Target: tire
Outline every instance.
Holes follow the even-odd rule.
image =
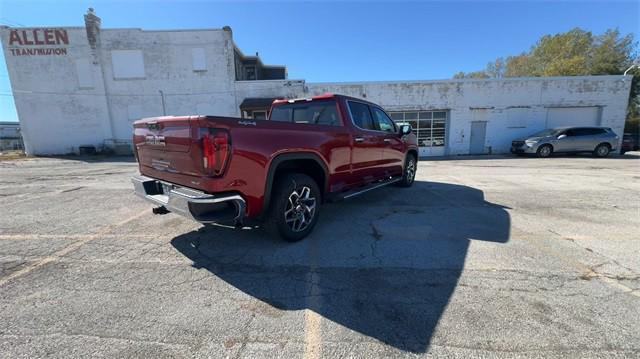
[[[417,171],[417,161],[416,157],[412,154],[408,154],[405,160],[405,165],[404,167],[402,179],[398,182],[398,186],[403,187],[409,187],[413,184],[415,179],[415,175]]]
[[[271,234],[279,237],[289,242],[295,242],[300,240],[307,236],[313,229],[318,220],[321,201],[321,193],[317,184],[312,178],[306,175],[294,173],[292,174],[286,174],[277,179],[273,192],[269,208],[264,224],[265,229]]]
[[[607,144],[600,144],[594,149],[593,154],[596,158],[597,157],[603,158],[608,156],[611,150],[611,147]]]
[[[552,146],[548,144],[544,144],[537,149],[536,153],[538,157],[542,158],[546,158],[550,156],[553,152],[553,148]]]

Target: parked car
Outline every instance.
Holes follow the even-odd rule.
[[[289,241],[300,240],[310,233],[317,222],[322,202],[349,198],[375,188],[394,183],[407,188],[413,184],[418,162],[417,140],[409,125],[397,126],[380,106],[363,100],[339,95],[328,94],[311,98],[274,101],[268,119],[262,120],[211,116],[190,116],[146,118],[135,122],[133,140],[140,173],[132,179],[137,194],[158,206],[153,213],[174,212],[202,223],[232,223],[238,226],[248,221],[258,220],[270,231]]]
[[[565,127],[559,128],[545,129],[530,136],[512,141],[511,152],[518,154],[535,154],[539,157],[547,157],[554,153],[568,153],[591,152],[595,156],[600,157],[604,157],[608,156],[610,152],[616,150],[619,138],[610,128],[602,127]]]
[[[640,149],[640,134],[636,133],[624,133],[623,136],[621,148],[621,154],[624,154],[625,152],[632,151],[636,151]]]

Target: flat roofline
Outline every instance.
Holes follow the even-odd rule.
[[[145,32],[184,32],[207,31],[226,31],[222,28],[205,28],[183,29],[146,29],[140,28],[133,27],[129,28],[101,28],[100,31],[126,31],[135,30]],[[85,29],[85,26],[17,26],[19,27],[11,26],[0,26],[0,28],[5,29],[38,29],[42,28],[49,29]]]
[[[244,55],[241,50],[237,49],[241,56],[243,60],[255,60],[259,62],[263,68],[283,68],[287,66],[285,65],[281,65],[277,64],[273,65],[264,65],[260,56],[250,55]]]
[[[101,28],[100,31],[112,31],[131,30],[135,30],[145,32],[186,32],[207,31],[227,31],[221,28],[205,28],[183,29],[153,29],[131,28]]]
[[[235,80],[235,82],[246,83],[269,82],[296,82],[305,83],[305,80],[301,79],[264,79],[262,80]]]
[[[286,68],[286,65],[264,65],[263,63],[262,67],[265,68]]]
[[[378,84],[401,84],[408,83],[412,84],[433,83],[439,83],[452,82],[456,83],[473,82],[487,82],[510,81],[536,81],[559,80],[583,80],[606,79],[621,79],[626,77],[622,75],[589,75],[587,76],[568,76],[546,77],[511,77],[499,78],[477,79],[448,79],[426,80],[404,80],[382,81],[369,81],[347,82],[307,82],[308,85],[355,85]]]
[[[85,29],[85,26],[10,26],[2,25],[4,26],[0,26],[0,29],[52,29]]]

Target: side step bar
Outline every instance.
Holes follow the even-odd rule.
[[[331,194],[329,198],[329,201],[333,202],[341,200],[348,199],[378,188],[382,187],[401,181],[403,177],[393,177],[386,180],[378,181],[371,184],[348,191]]]

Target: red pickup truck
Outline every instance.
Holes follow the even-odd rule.
[[[418,150],[416,138],[409,125],[396,125],[380,106],[363,100],[335,94],[327,94],[311,98],[273,101],[268,120],[262,120],[209,116],[171,116],[140,119],[134,123],[133,144],[141,175],[132,178],[136,194],[157,205],[153,213],[161,214],[175,212],[202,223],[230,223],[240,227],[249,220],[258,220],[269,231],[289,241],[299,241],[311,232],[318,219],[321,203],[350,197],[392,183],[407,187],[412,186],[417,168]]]

